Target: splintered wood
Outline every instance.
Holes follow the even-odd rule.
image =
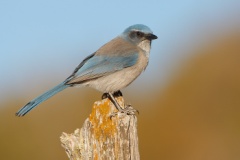
[[[138,147],[137,123],[137,119],[135,115],[127,115],[123,113],[119,113],[109,99],[104,99],[101,101],[95,102],[91,113],[84,123],[81,129],[77,129],[71,134],[63,133],[60,138],[63,146],[70,160],[134,160],[139,160],[140,158]],[[124,107],[124,100],[122,97],[118,97],[117,100],[120,105]],[[112,113],[117,113],[116,116],[111,117]]]

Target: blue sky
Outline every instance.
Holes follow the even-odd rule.
[[[81,61],[85,57],[95,51],[102,45],[121,33],[125,28],[133,24],[140,23],[144,24],[150,27],[159,39],[153,42],[149,66],[144,74],[135,84],[150,82],[160,83],[165,81],[168,74],[178,61],[186,57],[185,53],[194,48],[206,44],[210,38],[216,38],[232,27],[240,27],[240,1],[236,0],[208,0],[196,1],[192,0],[174,1],[159,0],[137,1],[130,1],[124,0],[116,2],[114,1],[89,1],[71,0],[67,1],[59,0],[43,0],[39,1],[25,0],[0,0],[0,71],[1,75],[0,84],[0,100],[10,96],[21,96],[32,91],[40,86],[54,85],[65,79]]]

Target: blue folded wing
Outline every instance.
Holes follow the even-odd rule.
[[[130,67],[137,63],[138,57],[138,53],[134,53],[126,56],[115,56],[97,55],[91,56],[88,60],[84,61],[84,64],[79,64],[82,66],[77,70],[75,70],[75,74],[74,72],[70,78],[69,76],[69,80],[68,84],[75,83],[79,83],[104,76],[108,75],[114,72],[121,70],[125,68]]]

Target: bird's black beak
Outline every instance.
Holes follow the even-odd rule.
[[[159,38],[155,35],[150,33],[151,34],[147,34],[145,35],[146,39],[151,40],[153,40]]]

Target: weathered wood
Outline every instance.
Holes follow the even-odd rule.
[[[89,117],[85,121],[81,129],[77,129],[71,134],[63,133],[60,138],[63,146],[68,156],[71,160],[109,160],[139,160],[140,158],[138,147],[137,122],[137,117],[134,115],[128,115],[118,112],[116,116],[110,118],[110,116],[113,112],[117,112],[116,107],[107,99],[102,100],[94,103],[92,111]],[[124,106],[124,101],[122,97],[117,98],[119,105]]]

